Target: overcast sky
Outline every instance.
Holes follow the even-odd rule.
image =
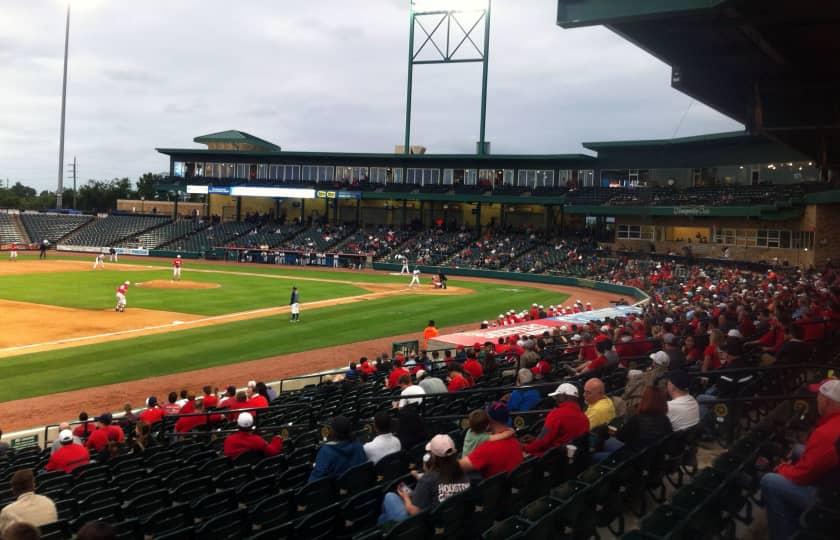
[[[74,0],[71,24],[65,162],[78,157],[80,180],[121,177],[168,170],[168,161],[154,147],[192,147],[196,135],[237,128],[269,140],[288,150],[391,152],[403,139],[408,35],[408,0]],[[494,0],[492,17],[487,132],[494,153],[582,153],[581,141],[671,137],[740,129],[741,125],[670,89],[670,68],[603,27],[564,30],[556,25],[556,0]],[[54,190],[57,176],[65,0],[0,0],[0,177]],[[426,145],[431,153],[473,152],[479,129],[480,64],[416,67],[412,143]]]

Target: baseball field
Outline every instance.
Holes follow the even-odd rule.
[[[52,254],[46,260],[24,255],[17,261],[0,260],[0,310],[3,331],[0,335],[0,398],[3,414],[14,407],[15,424],[28,425],[20,416],[40,421],[31,400],[82,390],[79,400],[106,392],[115,407],[129,397],[212,381],[216,384],[240,383],[255,376],[268,380],[335,368],[363,354],[373,356],[393,339],[417,338],[430,318],[444,331],[474,328],[479,321],[509,309],[523,309],[535,302],[545,305],[563,303],[573,291],[556,286],[450,278],[447,291],[432,289],[429,276],[424,276],[422,288],[408,289],[408,277],[376,272],[333,271],[277,266],[186,261],[181,281],[171,281],[170,261],[145,258],[121,258],[119,263],[106,262],[104,269],[93,270],[92,257]],[[301,324],[289,324],[289,296],[292,285],[299,287],[301,298]],[[126,312],[114,312],[116,287],[130,281]],[[607,305],[607,294],[586,290],[585,297],[596,305]],[[69,410],[58,415],[72,417],[77,411]]]

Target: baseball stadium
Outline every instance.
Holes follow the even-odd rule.
[[[297,151],[228,125],[176,148],[149,146],[149,152],[170,165],[155,181],[153,197],[129,196],[95,212],[63,209],[0,208],[0,378],[5,382],[0,396],[0,539],[464,539],[834,539],[840,518],[840,244],[834,235],[840,226],[840,73],[834,60],[840,47],[840,6],[751,0],[557,0],[557,33],[602,25],[671,67],[671,87],[746,126],[744,130],[664,139],[581,141],[578,154],[494,154],[484,133],[491,0],[473,9],[476,58],[456,60],[447,39],[440,63],[473,60],[484,67],[480,139],[473,154],[438,154],[410,141],[412,66],[432,62],[414,58],[423,16],[456,25],[461,11],[456,0],[425,12],[412,2],[405,142],[392,153]]]

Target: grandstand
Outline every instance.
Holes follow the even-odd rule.
[[[117,245],[136,247],[147,249],[154,249],[168,243],[174,242],[180,239],[196,233],[207,227],[209,224],[196,219],[178,219],[149,229],[136,236],[128,237]]]
[[[0,244],[17,243],[23,243],[27,241],[25,233],[20,226],[17,215],[4,213],[0,213]]]
[[[168,222],[170,218],[163,216],[142,216],[120,215],[110,215],[103,218],[98,218],[76,230],[63,239],[63,243],[69,246],[95,246],[104,247],[114,245],[124,240],[135,238],[140,234],[151,228],[159,226]]]
[[[57,244],[60,240],[72,232],[86,224],[93,219],[91,216],[83,215],[53,214],[37,214],[25,212],[20,215],[20,219],[30,238],[36,241],[46,240],[53,244]]]
[[[204,253],[215,247],[226,245],[239,236],[254,228],[251,224],[242,222],[227,222],[229,223],[212,224],[205,228],[201,229],[186,237],[171,241],[161,246],[161,248],[186,252],[199,253]]]

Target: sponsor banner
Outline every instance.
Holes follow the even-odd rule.
[[[141,248],[115,248],[117,254],[125,255],[148,256],[150,250]]]
[[[591,321],[601,321],[607,318],[624,318],[631,314],[642,314],[642,309],[634,306],[618,306],[610,308],[605,308],[583,312],[575,314],[561,315],[550,319],[567,324],[585,324]]]
[[[210,186],[206,189],[208,194],[213,194],[230,195],[231,191],[231,187],[214,186]]]
[[[673,207],[673,215],[684,216],[707,216],[711,214],[710,208],[703,206],[682,206],[678,207]]]
[[[361,192],[355,191],[329,190],[319,190],[315,192],[317,198],[337,199],[361,199]]]
[[[439,336],[434,339],[435,342],[441,342],[445,344],[470,346],[477,342],[482,343],[489,341],[496,343],[500,337],[506,338],[512,335],[539,335],[555,326],[561,326],[561,322],[548,319],[542,319],[505,326],[488,328]]]
[[[209,194],[209,187],[205,185],[187,185],[186,190],[187,194]]]
[[[94,246],[86,246],[64,245],[57,245],[55,250],[62,251],[71,251],[89,253],[107,253],[107,248],[105,248]]]

